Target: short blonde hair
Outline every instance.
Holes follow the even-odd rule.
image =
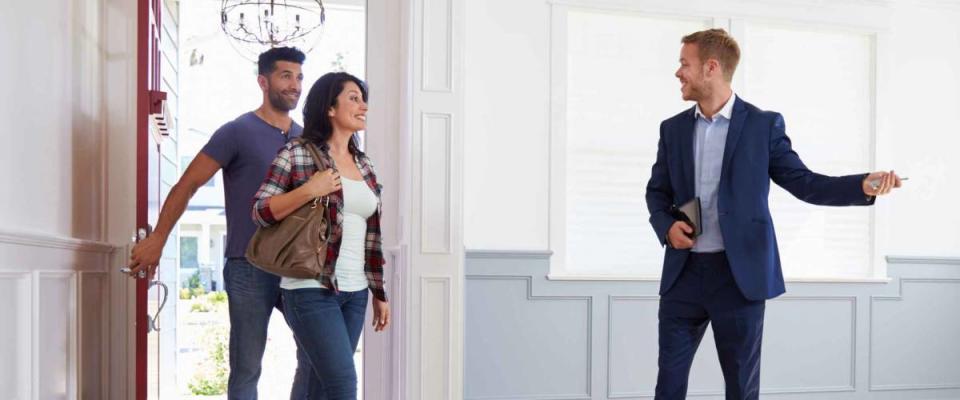
[[[732,77],[740,59],[740,49],[735,39],[722,29],[709,29],[690,34],[683,37],[681,41],[684,44],[696,44],[698,47],[698,55],[702,63],[711,58],[716,59],[722,66],[724,73],[724,77],[728,82],[732,81]]]

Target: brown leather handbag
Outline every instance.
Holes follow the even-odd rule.
[[[247,247],[245,256],[249,262],[264,271],[284,277],[307,279],[319,279],[326,259],[330,225],[327,213],[328,199],[324,196],[307,203],[276,224],[268,227],[259,227]],[[305,146],[311,154],[319,170],[324,170],[324,163],[313,143],[305,141]]]

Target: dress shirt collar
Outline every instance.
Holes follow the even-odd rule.
[[[714,117],[721,116],[727,120],[731,119],[733,105],[734,105],[736,97],[737,97],[735,93],[730,95],[730,97],[726,103]],[[695,108],[695,118],[702,118],[706,119],[699,106],[698,103]],[[712,119],[707,121],[712,122]]]

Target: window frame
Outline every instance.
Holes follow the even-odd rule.
[[[712,20],[714,27],[723,28],[738,38],[742,46],[748,46],[743,42],[746,26],[752,23],[781,27],[862,34],[871,39],[871,120],[868,154],[868,168],[872,171],[888,157],[880,148],[885,130],[884,75],[888,62],[884,50],[888,35],[884,13],[877,6],[842,2],[845,12],[835,13],[827,6],[810,1],[811,5],[787,4],[759,13],[741,4],[723,0],[712,5],[715,10],[694,10],[692,6],[680,4],[664,5],[653,1],[643,0],[630,2],[589,0],[551,0],[550,47],[550,85],[549,212],[548,245],[551,251],[549,280],[623,281],[659,281],[661,272],[618,275],[585,272],[567,264],[566,239],[566,224],[567,80],[567,17],[571,11],[626,14],[649,18],[662,18],[704,21]],[[867,276],[845,277],[828,276],[820,277],[784,277],[789,282],[846,283],[880,283],[889,281],[882,249],[888,248],[889,227],[884,216],[891,213],[881,200],[869,209],[869,248]],[[749,88],[744,87],[746,71],[739,71],[734,75],[733,86],[739,95],[749,98]],[[804,7],[807,12],[798,14],[795,7]],[[818,7],[822,15],[815,15]]]

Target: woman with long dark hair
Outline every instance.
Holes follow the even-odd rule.
[[[277,155],[266,178],[255,196],[253,218],[261,226],[272,226],[306,203],[325,196],[328,202],[328,216],[332,224],[323,272],[319,279],[298,279],[283,277],[281,281],[285,318],[314,371],[309,399],[356,399],[357,379],[353,358],[362,329],[369,290],[373,295],[374,331],[382,331],[389,323],[389,310],[383,284],[383,257],[381,247],[380,222],[380,188],[371,161],[360,149],[356,132],[365,129],[367,91],[364,83],[348,73],[326,73],[313,84],[304,107],[304,128],[302,137],[290,141]],[[327,169],[320,171],[305,144],[309,141],[316,145]]]

